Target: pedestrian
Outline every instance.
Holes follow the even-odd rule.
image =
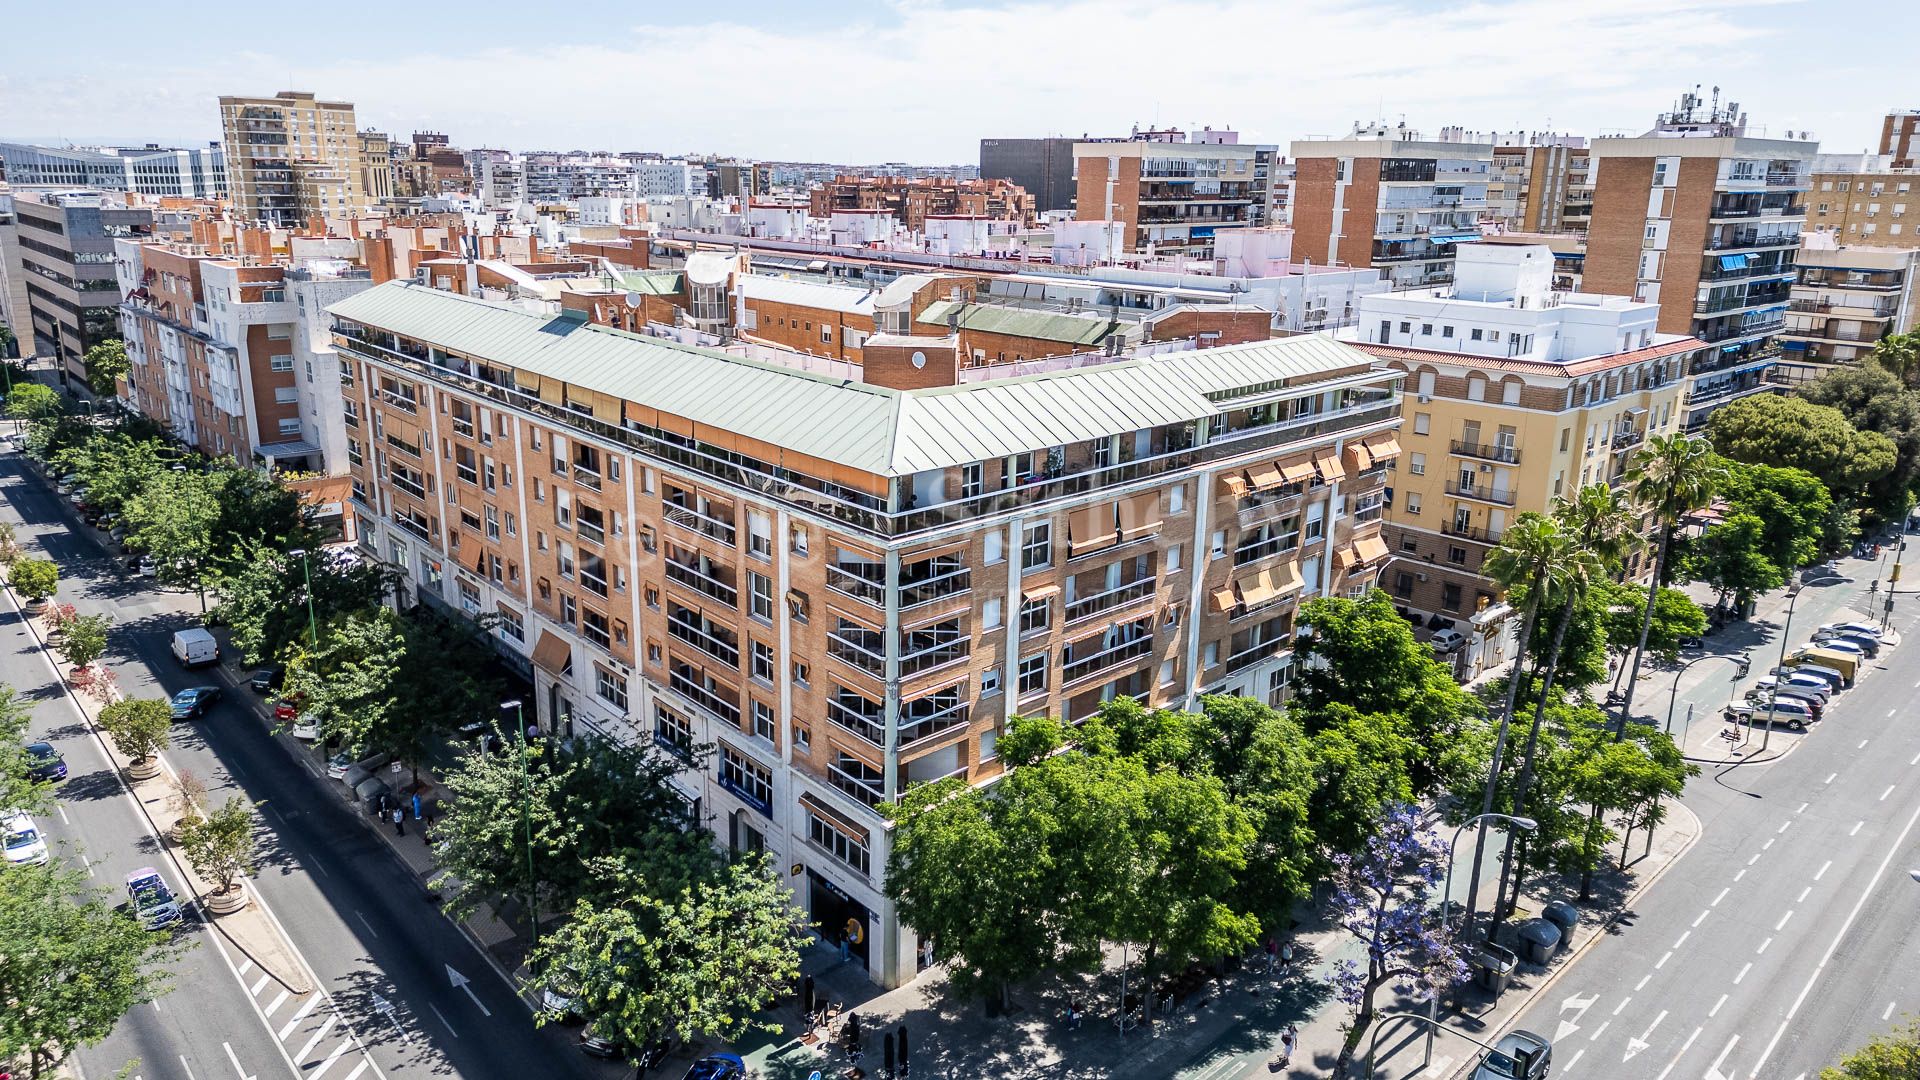
[[[395,827],[396,835],[405,836],[404,824],[405,816],[404,812],[399,806],[395,806],[391,812],[391,819]]]
[[[1271,975],[1277,962],[1278,950],[1278,944],[1275,938],[1270,935],[1264,945],[1268,960],[1267,969],[1267,974]]]
[[[1293,952],[1293,947],[1290,941],[1282,946],[1280,952],[1281,964],[1283,972],[1290,969]]]
[[[1297,1027],[1290,1023],[1283,1031],[1281,1038],[1281,1047],[1280,1062],[1282,1067],[1290,1067],[1292,1055],[1297,1044]]]
[[[422,801],[419,794],[415,793],[412,797],[412,808],[414,820],[419,821],[422,819]]]
[[[838,947],[840,959],[843,964],[850,960],[850,940],[847,932],[843,927],[838,934]]]

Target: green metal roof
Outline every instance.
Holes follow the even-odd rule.
[[[677,271],[635,271],[620,273],[623,288],[628,291],[657,296],[674,294],[684,292],[683,275]]]
[[[949,314],[958,313],[960,327],[966,330],[1045,340],[1074,345],[1093,345],[1105,340],[1113,326],[1107,318],[1091,318],[1055,312],[1027,310],[1007,306],[943,300],[930,305],[915,321],[928,325],[947,326]]]

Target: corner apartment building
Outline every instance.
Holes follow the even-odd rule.
[[[1236,132],[1207,129],[1193,134],[1175,130],[1137,132],[1130,139],[1076,143],[1073,150],[1077,187],[1075,216],[1078,221],[1120,221],[1126,250],[1205,259],[1211,257],[1216,232],[1265,226],[1272,220],[1275,147],[1240,143]]]
[[[1920,110],[1898,109],[1889,112],[1883,121],[1878,153],[1890,156],[1894,167],[1908,169],[1916,168],[1916,145],[1920,145]]]
[[[1379,533],[1386,469],[1400,417],[1399,375],[1329,338],[1305,337],[959,385],[958,354],[916,361],[910,339],[868,338],[863,380],[832,377],[403,283],[387,283],[335,305],[361,541],[369,553],[403,568],[411,596],[471,614],[498,614],[497,645],[535,681],[534,707],[545,730],[652,741],[673,755],[711,743],[713,756],[678,777],[685,796],[734,849],[768,849],[812,921],[863,930],[852,949],[876,981],[895,986],[914,975],[914,942],[881,893],[890,829],[878,811],[911,784],[952,776],[984,783],[1000,773],[994,744],[1009,713],[1082,717],[1122,693],[1155,705],[1188,703],[1200,691],[1285,694],[1299,600],[1367,588],[1388,551]]]
[[[1816,155],[1812,163],[1812,184],[1808,199],[1812,204],[1808,222],[1814,232],[1829,233],[1841,244],[1856,247],[1920,247],[1920,169],[1896,166],[1894,156],[1882,155]]]
[[[315,217],[358,215],[366,207],[359,136],[352,103],[320,101],[310,92],[282,91],[271,97],[221,96],[219,100],[229,190],[239,219],[281,227],[302,226]]]
[[[1296,141],[1290,148],[1296,171],[1290,204],[1297,256],[1325,263],[1381,269],[1395,289],[1425,288],[1451,282],[1457,245],[1479,241],[1492,176],[1493,144],[1447,140],[1426,140],[1403,124],[1393,128],[1361,124],[1345,139]]]
[[[1553,291],[1553,253],[1543,245],[1485,244],[1461,250],[1452,287],[1363,297],[1359,323],[1337,335],[1406,375],[1409,398],[1385,529],[1394,558],[1382,573],[1382,584],[1411,617],[1455,620],[1469,641],[1458,662],[1469,678],[1499,665],[1509,644],[1500,588],[1482,576],[1482,564],[1516,514],[1549,511],[1553,498],[1595,482],[1621,483],[1630,457],[1650,435],[1676,431],[1685,415],[1686,365],[1707,347],[1694,339],[1657,330],[1658,306],[1624,297]],[[1628,573],[1641,570],[1637,556]]]
[[[27,301],[27,325],[15,328],[25,354],[54,358],[63,384],[85,388],[84,355],[91,346],[120,336],[118,322],[119,286],[114,273],[115,246],[118,239],[147,236],[153,232],[153,210],[138,204],[139,197],[94,191],[15,193],[13,200],[19,262]]]
[[[1818,143],[1807,140],[1750,137],[1736,104],[1709,107],[1687,94],[1680,109],[1661,116],[1653,129],[1638,137],[1603,137],[1593,142],[1594,206],[1584,263],[1584,286],[1591,291],[1632,297],[1660,304],[1660,332],[1695,337],[1716,346],[1694,364],[1685,431],[1699,431],[1714,409],[1741,396],[1766,391],[1780,351],[1775,339],[1784,326],[1811,179],[1809,167]]]
[[[836,212],[851,210],[885,210],[908,229],[917,232],[925,230],[929,217],[960,216],[1030,224],[1035,218],[1035,198],[1019,185],[1004,179],[959,180],[942,178],[903,179],[894,177],[842,176],[809,192],[810,216],[829,219]]]
[[[1812,233],[1804,237],[1781,341],[1783,352],[1779,371],[1784,382],[1797,383],[1814,380],[1835,366],[1864,358],[1882,338],[1920,329],[1920,247],[1905,248],[1836,245],[1832,234]]]

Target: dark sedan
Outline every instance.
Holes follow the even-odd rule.
[[[66,779],[68,773],[67,766],[60,754],[49,743],[43,742],[30,743],[24,748],[27,756],[27,774],[31,780],[42,782],[55,782]]]
[[[204,716],[209,709],[222,695],[221,687],[213,686],[200,686],[183,690],[174,695],[170,702],[172,718],[177,721],[196,719]]]

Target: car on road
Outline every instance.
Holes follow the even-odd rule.
[[[1727,720],[1738,723],[1768,723],[1783,724],[1791,730],[1801,731],[1816,718],[1809,704],[1795,699],[1785,697],[1762,703],[1730,703],[1723,712]]]
[[[542,1011],[551,1018],[569,1023],[583,1019],[578,1010],[578,989],[577,974],[564,970],[555,974],[552,981],[542,989],[540,1003]]]
[[[30,779],[39,782],[55,782],[66,779],[68,768],[62,757],[50,743],[36,742],[25,746],[24,750],[27,760],[27,774]]]
[[[1543,1080],[1550,1072],[1552,1043],[1543,1036],[1523,1029],[1515,1029],[1500,1038],[1493,1048],[1483,1055],[1470,1080]]]
[[[198,626],[177,631],[172,635],[171,650],[177,662],[184,668],[217,664],[220,659],[220,648],[217,640],[211,632]]]
[[[4,858],[7,866],[43,865],[49,861],[50,855],[45,839],[29,815],[22,811],[0,812],[0,846],[4,846]]]
[[[178,899],[155,868],[145,867],[135,871],[126,878],[125,884],[131,907],[143,928],[150,930],[158,929],[178,922],[182,914]]]
[[[745,1061],[738,1055],[727,1052],[704,1057],[694,1062],[682,1080],[742,1080],[747,1075]]]
[[[579,1045],[582,1052],[597,1058],[610,1059],[625,1059],[631,1056],[631,1046],[620,1036],[609,1031],[603,1032],[599,1022],[586,1025],[579,1037]]]
[[[172,718],[177,721],[197,719],[205,715],[211,706],[221,697],[222,692],[220,687],[208,685],[184,689],[173,696],[170,703]]]
[[[344,780],[354,768],[358,767],[366,771],[366,775],[371,775],[373,770],[387,763],[389,756],[386,752],[369,752],[363,749],[348,749],[335,754],[328,760],[327,774],[330,779]]]
[[[279,689],[284,681],[285,669],[281,664],[267,664],[254,671],[250,677],[249,684],[253,691],[264,694]]]

